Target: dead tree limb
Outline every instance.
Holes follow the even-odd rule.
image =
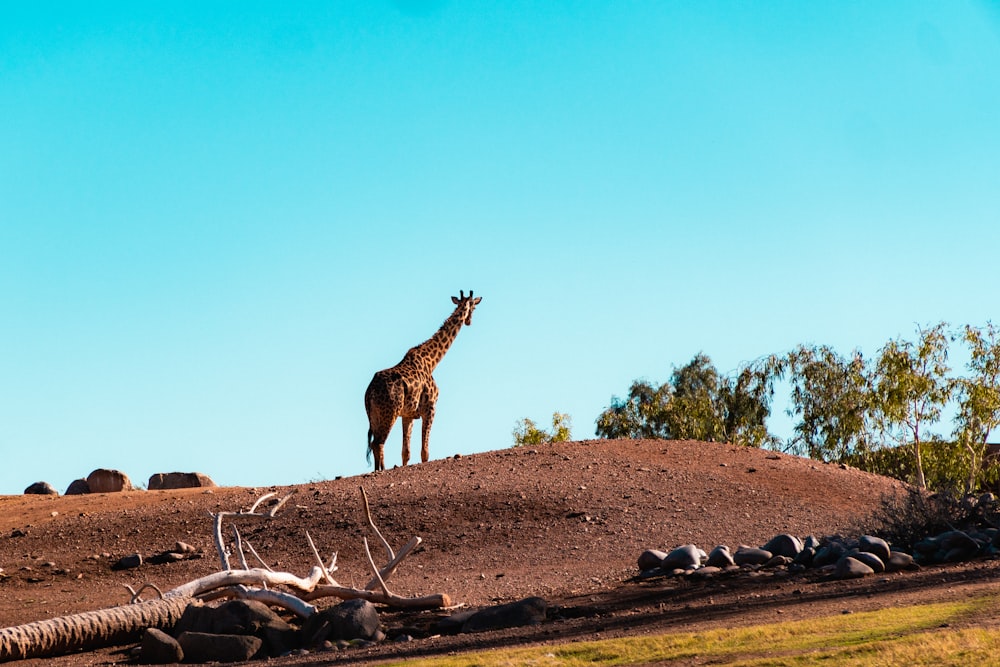
[[[181,597],[176,597],[87,612],[0,629],[0,662],[40,657],[49,657],[68,653],[124,644],[137,641],[146,628],[167,629],[174,626],[192,600]]]
[[[309,618],[317,609],[310,602],[321,598],[360,599],[401,608],[436,608],[452,606],[451,599],[445,593],[406,598],[391,592],[386,581],[398,566],[422,541],[414,536],[397,554],[381,534],[372,518],[366,493],[362,487],[362,498],[368,523],[389,555],[389,562],[379,570],[365,538],[364,547],[374,577],[365,589],[347,588],[336,583],[331,573],[336,570],[336,552],[329,566],[324,564],[311,537],[307,534],[309,546],[318,563],[306,577],[271,570],[247,541],[241,539],[234,526],[237,553],[243,566],[241,570],[231,569],[222,529],[224,519],[248,517],[272,518],[292,494],[288,494],[265,512],[257,511],[262,502],[276,494],[268,494],[260,498],[248,512],[221,512],[213,514],[214,538],[223,570],[192,581],[165,592],[160,599],[36,622],[0,630],[0,662],[35,657],[45,657],[136,641],[146,628],[169,629],[175,625],[189,604],[200,604],[199,599],[216,599],[230,597],[257,600],[289,610],[302,618]],[[264,568],[248,568],[243,550],[244,543]],[[134,603],[146,587],[160,590],[148,584],[136,591],[129,589]]]

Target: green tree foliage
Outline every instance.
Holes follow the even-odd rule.
[[[876,361],[873,400],[874,412],[882,434],[898,445],[912,447],[914,481],[919,488],[927,488],[922,462],[921,441],[930,439],[924,430],[938,421],[944,406],[951,397],[953,386],[947,375],[951,368],[947,365],[949,341],[946,324],[942,322],[930,328],[918,328],[918,340],[914,342],[899,339],[890,341],[882,348]]]
[[[686,365],[674,370],[669,381],[659,386],[640,380],[634,381],[625,400],[613,396],[611,405],[597,419],[597,436],[605,438],[640,438],[685,439],[735,443],[757,446],[773,443],[777,440],[767,432],[765,422],[770,413],[770,402],[773,395],[773,375],[761,368],[749,365],[733,377],[722,377],[706,354],[699,353]]]
[[[856,350],[846,359],[827,346],[800,346],[786,356],[778,372],[787,373],[791,387],[789,415],[799,418],[787,449],[810,457],[826,461],[840,460],[846,456],[866,453],[871,447],[871,374],[860,352]]]
[[[556,412],[552,414],[552,431],[546,431],[538,428],[537,424],[528,417],[518,422],[513,432],[514,446],[537,445],[549,443],[569,441],[571,437],[572,422],[571,417],[567,414]]]
[[[970,375],[956,380],[955,386],[958,403],[954,435],[955,441],[961,444],[968,456],[968,474],[966,489],[970,493],[975,489],[985,456],[989,434],[1000,425],[1000,342],[997,329],[989,321],[985,327],[978,328],[967,325],[961,334],[969,349],[970,357],[966,365]]]

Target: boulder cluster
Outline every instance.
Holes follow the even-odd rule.
[[[985,529],[951,530],[919,540],[909,552],[893,548],[884,539],[868,534],[855,539],[833,536],[818,538],[811,536],[801,539],[791,534],[779,534],[760,547],[741,545],[734,552],[726,545],[715,546],[708,554],[693,544],[683,545],[667,552],[655,549],[647,549],[637,558],[640,577],[663,576],[686,576],[704,578],[749,570],[765,571],[783,568],[790,572],[815,571],[834,579],[858,578],[878,573],[917,569],[922,565],[944,564],[1000,555],[1000,530],[991,527]]]
[[[384,629],[376,606],[366,600],[352,599],[322,610],[312,615],[299,627],[285,620],[265,603],[233,599],[216,606],[194,603],[188,606],[181,619],[169,632],[153,628],[145,630],[140,644],[131,651],[138,662],[146,664],[233,662],[344,649],[384,641],[410,641],[415,628]],[[532,597],[520,601],[474,611],[465,611],[438,620],[431,630],[435,634],[458,634],[540,623],[545,619],[547,604],[542,598]]]
[[[127,474],[118,470],[100,468],[93,471],[85,478],[79,478],[70,483],[64,495],[80,495],[94,493],[109,493],[129,491],[135,488]],[[156,473],[149,478],[147,486],[148,490],[212,487],[217,486],[210,477],[202,473],[170,472],[172,473]],[[59,491],[47,482],[39,481],[28,486],[24,491],[24,495],[59,495]]]
[[[734,552],[726,545],[715,546],[708,554],[693,544],[680,546],[668,552],[652,549],[643,552],[637,561],[641,576],[692,576],[702,578],[747,570],[773,570],[784,568],[792,572],[818,570],[836,579],[856,578],[877,573],[913,569],[920,566],[912,555],[892,549],[886,541],[878,537],[865,535],[857,539],[834,537],[818,538],[811,536],[801,539],[791,534],[779,534],[760,547],[741,545]]]

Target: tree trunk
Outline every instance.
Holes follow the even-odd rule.
[[[82,613],[0,629],[0,662],[30,658],[49,657],[80,651],[86,651],[109,646],[117,646],[137,641],[146,629],[152,627],[160,629],[173,627],[180,618],[187,606],[193,602],[191,598],[176,597]]]

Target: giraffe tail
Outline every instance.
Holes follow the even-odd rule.
[[[368,433],[368,445],[366,457],[366,462],[371,463],[372,461],[372,445],[374,437],[371,428],[369,428]]]

